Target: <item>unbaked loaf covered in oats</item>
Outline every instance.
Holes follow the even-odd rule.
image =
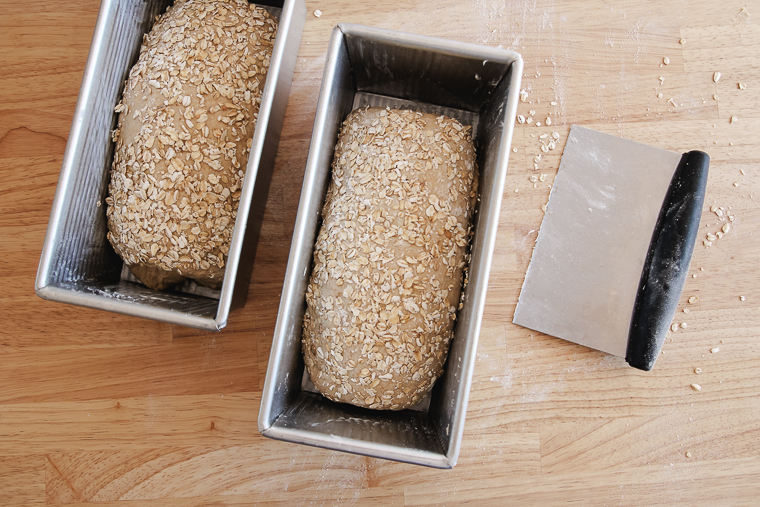
[[[242,183],[278,23],[265,11],[243,0],[178,0],[156,22],[143,41],[138,61],[130,71],[122,101],[115,107],[120,116],[113,136],[116,146],[107,201],[108,239],[136,277],[151,288],[161,289],[190,277],[212,288],[220,288],[239,202]]]
[[[401,410],[417,404],[425,395],[442,372],[453,331],[467,256],[468,238],[476,193],[476,163],[470,128],[451,118],[404,110],[365,108],[353,111],[342,126],[332,165],[332,176],[323,210],[323,222],[315,245],[313,270],[306,294],[307,307],[303,325],[303,351],[310,378],[319,391],[329,399],[375,409]]]

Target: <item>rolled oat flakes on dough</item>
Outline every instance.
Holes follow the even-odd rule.
[[[330,400],[376,409],[400,410],[418,404],[441,374],[452,336],[467,255],[470,226],[477,190],[475,153],[469,127],[447,117],[404,110],[365,108],[353,111],[343,123],[334,156],[331,179],[322,214],[323,222],[315,244],[313,269],[306,295],[307,306],[303,326],[303,353],[310,378],[319,391]]]
[[[117,105],[118,125],[112,136],[116,144],[107,201],[108,239],[135,276],[151,288],[163,289],[188,277],[212,288],[221,287],[239,202],[242,183],[278,23],[264,10],[242,0],[178,0],[157,21],[143,40],[138,61],[130,71],[122,101]]]

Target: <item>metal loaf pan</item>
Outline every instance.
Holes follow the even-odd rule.
[[[295,227],[258,421],[261,434],[282,440],[440,468],[455,466],[461,441],[504,186],[523,63],[516,52],[343,23],[334,29],[330,42]],[[305,305],[305,290],[311,270],[313,250],[340,125],[351,109],[368,104],[407,107],[423,111],[447,113],[474,126],[480,172],[480,198],[471,253],[470,273],[445,371],[434,387],[429,403],[405,411],[376,411],[333,402],[309,390],[301,352],[301,328]]]
[[[150,30],[156,15],[164,12],[172,0],[102,0],[98,18],[60,174],[35,285],[36,293],[42,298],[209,330],[218,330],[225,326],[231,309],[245,305],[256,246],[306,14],[305,0],[261,0],[256,2],[278,18],[279,24],[269,70],[262,96],[258,120],[254,133],[222,289],[214,292],[161,292],[152,290],[121,275],[123,263],[107,241],[106,208],[103,201],[107,194],[114,147],[109,135],[117,120],[114,108],[121,96],[125,80],[132,65],[136,62],[143,35]]]

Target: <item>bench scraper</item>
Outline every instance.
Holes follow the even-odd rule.
[[[625,358],[631,366],[644,370],[651,370],[661,349],[684,287],[698,231],[708,173],[709,155],[698,150],[680,154],[572,125],[513,319],[515,324]]]

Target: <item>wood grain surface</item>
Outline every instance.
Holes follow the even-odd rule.
[[[309,505],[757,505],[760,491],[760,54],[760,3],[732,1],[536,0],[307,1],[309,12],[301,45],[247,305],[233,313],[224,332],[209,333],[41,300],[34,293],[34,278],[99,6],[98,0],[1,1],[0,6],[0,406],[0,505],[80,504],[174,506],[278,504]],[[517,111],[535,122],[516,126],[461,455],[454,470],[442,471],[269,440],[257,433],[257,416],[330,32],[337,22],[352,22],[516,50],[524,56],[526,98]],[[569,127],[574,123],[675,151],[702,149],[712,156],[702,229],[676,319],[686,325],[670,336],[652,373],[633,370],[620,359],[512,325],[511,320]],[[560,134],[556,149],[541,153],[541,133]],[[728,223],[732,228],[708,248],[701,241]],[[543,174],[546,180],[533,183],[529,177]]]

